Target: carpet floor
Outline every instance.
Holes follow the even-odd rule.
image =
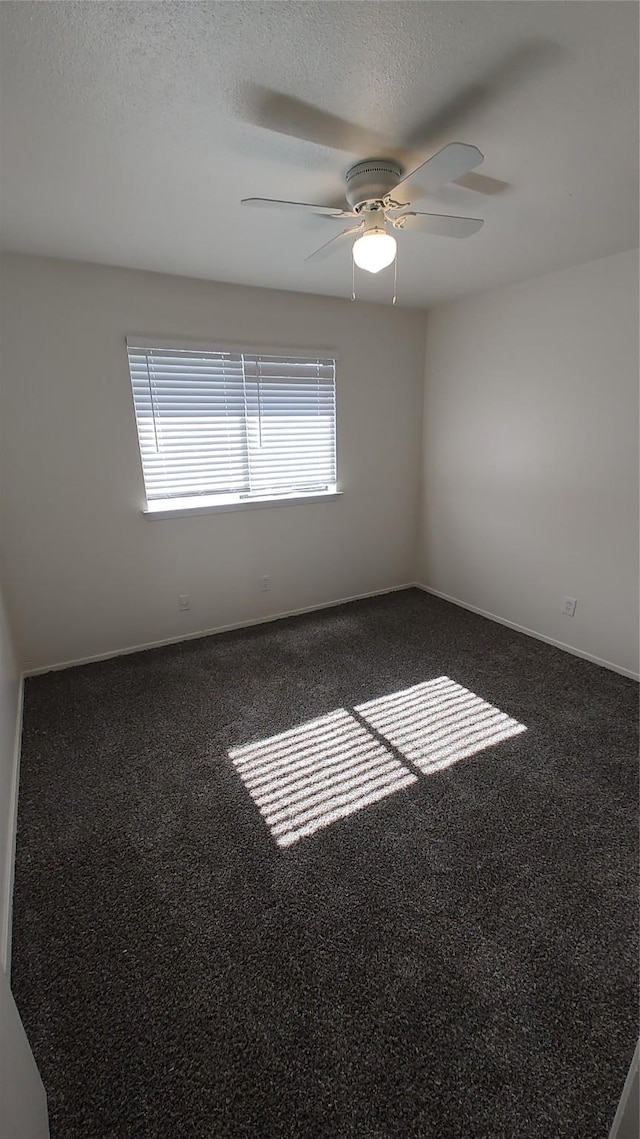
[[[26,682],[14,911],[13,976],[14,993],[48,1093],[52,1139],[251,1139],[606,1139],[637,1037],[637,686],[631,681],[413,589],[300,617],[32,678]]]

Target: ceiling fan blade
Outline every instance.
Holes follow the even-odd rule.
[[[333,237],[328,241],[305,258],[306,262],[313,260],[320,260],[331,255],[339,246],[341,239],[349,235],[357,233],[361,231],[362,225],[350,227]]]
[[[325,205],[264,198],[256,198],[241,199],[241,205],[261,208],[274,209],[302,209],[333,217],[345,217],[354,216],[352,211],[341,210],[334,207]]]
[[[244,106],[240,110],[253,124],[275,132],[332,148],[364,156],[381,152],[386,154],[389,149],[389,140],[377,133],[291,96],[256,85],[250,85],[245,90]]]
[[[455,181],[455,185],[462,188],[471,190],[486,196],[491,196],[503,192],[509,188],[509,183],[483,174],[472,172],[460,176]]]
[[[440,187],[469,172],[484,162],[484,156],[480,150],[473,145],[455,142],[444,147],[401,180],[393,190],[393,197],[397,198],[397,192],[401,190],[401,197],[414,194],[418,189],[419,181],[419,193],[424,194],[426,187]]]
[[[437,146],[439,141],[444,141],[465,124],[468,118],[478,114],[532,77],[544,71],[546,67],[558,61],[566,52],[559,45],[548,40],[536,39],[523,43],[508,55],[440,105],[427,119],[416,125],[403,141],[406,149],[414,152]]]
[[[484,224],[483,219],[415,212],[407,212],[394,219],[392,223],[394,228],[457,238],[465,238],[477,232]]]

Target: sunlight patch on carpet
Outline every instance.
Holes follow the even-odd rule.
[[[355,711],[424,774],[439,770],[525,731],[526,727],[446,676],[443,676],[356,706]]]
[[[392,753],[346,710],[338,709],[317,719],[261,741],[233,749],[229,753],[235,767],[279,846],[285,847],[417,781],[417,776],[406,768]]]

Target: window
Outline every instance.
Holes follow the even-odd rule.
[[[335,359],[320,355],[257,354],[234,351],[149,346],[133,340],[127,346],[140,450],[148,509],[234,504],[336,493],[335,404]]]

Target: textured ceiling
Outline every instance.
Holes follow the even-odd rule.
[[[333,221],[240,208],[240,198],[257,195],[329,203],[341,197],[343,172],[356,158],[368,156],[358,132],[342,131],[351,152],[266,129],[279,105],[260,94],[264,88],[293,97],[379,136],[386,150],[427,157],[447,141],[474,142],[486,155],[480,189],[453,184],[424,199],[418,208],[483,217],[484,229],[466,241],[407,233],[399,236],[398,303],[421,306],[635,247],[638,239],[638,6],[634,3],[530,0],[421,2],[162,2],[5,2],[0,5],[1,184],[0,233],[4,248],[291,290],[349,296],[351,285],[349,245],[329,260],[305,265],[303,258],[330,236]],[[362,273],[358,292],[365,298],[390,300],[393,274],[387,270],[375,278]],[[328,122],[332,139],[340,127],[324,115],[312,126],[319,139]]]

